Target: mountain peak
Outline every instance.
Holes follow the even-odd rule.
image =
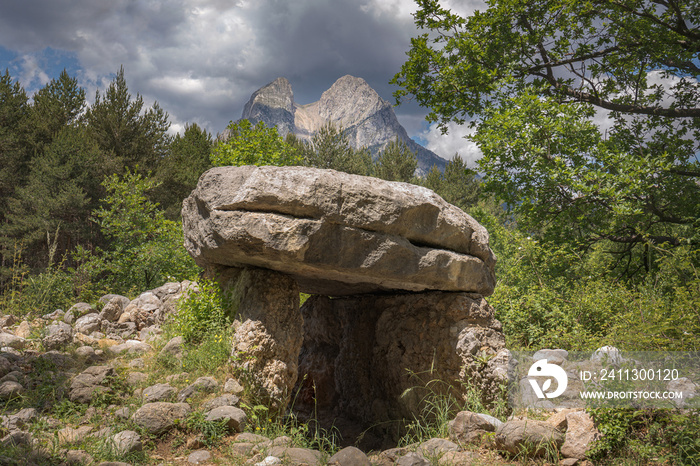
[[[280,77],[256,91],[245,106],[242,118],[250,120],[254,124],[262,120],[269,127],[276,126],[283,137],[290,133],[297,135],[300,139],[309,139],[324,125],[329,122],[342,127],[351,145],[356,148],[368,147],[374,155],[385,148],[388,143],[397,138],[407,144],[412,151],[416,153],[420,172],[427,173],[434,164],[442,171],[446,164],[445,160],[413,141],[398,121],[390,103],[381,98],[377,92],[362,78],[346,75],[337,80],[330,88],[323,93],[318,101],[305,105],[299,105],[294,102],[292,87],[286,78]]]

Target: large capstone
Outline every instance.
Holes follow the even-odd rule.
[[[493,293],[495,257],[488,244],[488,233],[478,222],[428,189],[406,183],[392,182],[334,171],[304,167],[215,167],[202,175],[196,188],[184,202],[182,213],[186,247],[199,265],[206,268],[212,265],[239,267],[247,265],[278,271],[290,275],[305,293],[338,296],[394,290],[418,291],[431,290],[470,292],[487,296]]]

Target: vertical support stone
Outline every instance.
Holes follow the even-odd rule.
[[[238,268],[217,266],[208,268],[206,274],[217,281],[230,299],[231,312],[235,314],[235,331],[231,356],[242,381],[259,401],[270,406],[273,411],[284,411],[288,405],[298,374],[298,363],[302,340],[302,319],[299,307],[299,291],[296,282],[286,274],[270,270],[251,267]]]

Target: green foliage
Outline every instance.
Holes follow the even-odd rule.
[[[657,274],[641,282],[617,280],[609,275],[611,257],[603,250],[595,250],[584,256],[575,247],[548,243],[535,239],[512,226],[505,226],[484,208],[473,208],[470,213],[490,232],[490,243],[499,258],[496,267],[497,285],[488,302],[495,307],[497,318],[503,322],[508,347],[512,349],[526,348],[536,350],[547,347],[557,347],[572,350],[593,350],[608,343],[626,350],[694,350],[700,346],[700,327],[698,309],[700,294],[697,271],[694,266],[699,251],[688,248],[677,248],[673,250],[655,250]]]
[[[591,459],[602,464],[619,464],[620,459],[627,458],[636,460],[637,464],[645,464],[653,461],[658,463],[680,465],[695,465],[700,463],[700,419],[697,412],[690,411],[682,414],[671,410],[645,410],[598,408],[589,410],[602,437],[594,443],[588,454]]]
[[[304,165],[319,168],[336,170],[354,174],[372,176],[374,168],[371,156],[367,149],[354,149],[342,127],[337,127],[329,121],[314,135],[309,144],[302,144],[302,149],[304,156]]]
[[[230,302],[224,295],[218,285],[214,282],[204,280],[199,283],[199,292],[189,291],[186,296],[178,301],[178,310],[173,323],[173,330],[176,334],[181,335],[188,341],[196,342],[209,341],[217,345],[221,343],[225,346],[227,342],[226,329],[234,316],[231,315]],[[230,350],[230,346],[226,353],[227,358]]]
[[[254,165],[259,166],[270,165],[281,166],[301,164],[301,158],[297,151],[280,137],[275,126],[269,129],[262,121],[253,127],[249,120],[244,119],[237,122],[231,122],[227,128],[229,138],[225,141],[220,141],[212,152],[210,157],[212,166],[235,166]]]
[[[393,82],[404,88],[395,93],[398,100],[410,94],[431,110],[428,118],[446,131],[449,121],[463,123],[470,117],[478,128],[475,139],[484,153],[481,165],[488,188],[519,213],[522,226],[562,244],[580,240],[583,247],[602,242],[621,261],[616,265],[626,274],[652,270],[645,250],[665,243],[673,247],[698,243],[697,220],[700,216],[700,166],[697,157],[700,147],[700,89],[697,85],[697,49],[700,43],[697,24],[698,0],[677,5],[650,1],[581,3],[573,0],[532,2],[497,0],[466,18],[444,9],[437,0],[420,0],[415,19],[417,26],[430,31],[413,39],[406,63]],[[597,125],[596,111],[608,112],[607,130]]]
[[[179,220],[182,206],[182,200],[186,198],[196,186],[198,179],[210,166],[210,156],[213,146],[212,138],[210,134],[196,124],[186,125],[183,135],[177,134],[170,144],[168,153],[159,163],[155,176],[159,183],[153,194],[165,211],[166,218]]]
[[[123,66],[103,94],[96,93],[95,102],[88,110],[85,116],[90,134],[102,151],[115,159],[118,169],[126,168],[135,172],[139,166],[142,174],[153,167],[166,155],[169,139],[167,132],[170,125],[167,114],[156,101],[151,107],[144,110],[143,98],[138,93],[134,99],[128,91]]]
[[[192,433],[199,434],[198,436],[204,445],[210,447],[216,444],[221,439],[222,439],[228,430],[226,418],[218,421],[207,421],[203,412],[199,411],[194,411],[189,414],[185,420],[184,425],[187,430]]]
[[[116,175],[109,176],[103,183],[107,192],[105,206],[97,210],[97,217],[103,233],[110,241],[108,250],[98,249],[93,253],[80,248],[75,255],[81,263],[79,271],[86,272],[91,279],[100,281],[105,287],[113,292],[143,291],[163,283],[170,277],[192,278],[198,271],[191,258],[182,245],[182,230],[179,223],[165,219],[162,211],[146,198],[146,191],[154,187],[155,181],[143,178],[140,174],[128,172],[123,178]]]
[[[476,206],[481,192],[481,186],[479,182],[476,178],[476,173],[467,167],[465,162],[457,153],[454,158],[447,163],[444,174],[434,165],[426,176],[422,184],[435,192],[448,202],[459,207],[465,211],[470,208]]]
[[[412,180],[417,166],[417,160],[414,154],[403,141],[399,141],[398,136],[395,140],[390,142],[384,150],[380,153],[376,163],[376,176],[389,181],[397,181],[408,182]]]

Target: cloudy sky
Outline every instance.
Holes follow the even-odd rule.
[[[412,37],[418,34],[411,14],[416,8],[412,0],[11,0],[3,0],[0,6],[0,70],[8,69],[30,94],[66,68],[87,89],[89,101],[94,100],[95,91],[104,89],[123,64],[131,94],[140,93],[148,103],[157,100],[170,115],[174,131],[182,128],[186,122],[196,122],[215,134],[223,130],[230,120],[239,119],[245,103],[255,90],[282,75],[290,80],[298,104],[314,102],[339,77],[348,74],[364,78],[384,99],[392,101],[395,88],[388,84],[403,62]],[[473,160],[478,153],[472,144],[462,138],[465,129],[454,126],[447,137],[423,121],[427,111],[410,102],[395,109],[399,119],[412,137],[447,159],[458,152],[466,159]],[[479,0],[452,0],[450,7],[467,14],[482,4]]]

